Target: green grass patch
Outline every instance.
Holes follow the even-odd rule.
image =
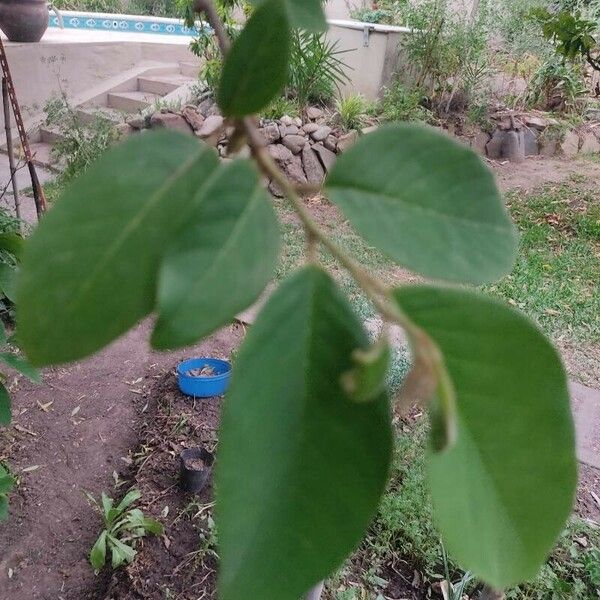
[[[552,335],[564,335],[574,341],[598,340],[600,333],[600,295],[598,284],[600,277],[600,200],[591,193],[571,184],[566,184],[557,188],[547,188],[524,197],[522,191],[508,194],[508,201],[511,213],[521,233],[520,250],[516,265],[512,273],[497,284],[488,287],[487,291],[499,296],[521,309],[539,323],[546,332]]]
[[[426,477],[426,446],[427,424],[422,418],[411,431],[398,432],[389,485],[367,536],[360,548],[328,586],[336,600],[375,600],[381,593],[385,598],[386,576],[391,567],[403,570],[409,577],[413,569],[417,569],[429,584],[445,579],[443,548],[433,522],[433,514]],[[600,584],[600,527],[577,517],[572,517],[561,535],[551,555],[535,580],[508,591],[506,595],[507,600],[580,600],[595,598]],[[448,567],[452,581],[457,582],[463,574],[459,566],[449,556]],[[473,582],[470,589],[474,591],[478,583]]]

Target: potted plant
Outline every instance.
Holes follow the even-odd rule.
[[[47,0],[0,0],[0,27],[10,41],[19,42],[39,42],[48,27],[49,15]]]

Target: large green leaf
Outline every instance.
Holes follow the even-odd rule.
[[[168,252],[161,269],[158,294],[159,316],[153,336],[153,344],[159,348],[164,348],[188,345],[225,324],[256,300],[272,276],[277,263],[279,246],[279,229],[276,214],[254,168],[247,161],[237,161],[220,170],[201,191],[203,198],[192,218],[192,225],[184,231]]]
[[[475,153],[431,128],[414,125],[390,125],[364,137],[351,149],[339,157],[327,181],[330,198],[340,207],[357,231],[371,243],[399,263],[428,277],[477,284],[494,281],[510,270],[514,262],[517,238],[516,233],[497,190],[492,174]]]
[[[11,400],[10,395],[8,391],[4,385],[0,383],[0,425],[6,426],[10,425],[12,416],[11,405]]]
[[[95,570],[100,570],[104,565],[106,561],[106,553],[107,531],[103,530],[91,550],[89,559],[92,566]]]
[[[155,307],[156,279],[160,258],[194,208],[193,198],[205,180],[219,164],[214,151],[189,136],[165,131],[136,136],[108,152],[68,188],[56,206],[46,215],[26,245],[18,286],[17,312],[20,344],[35,365],[62,363],[89,355],[125,332]]]
[[[0,494],[5,494],[11,491],[14,486],[15,479],[8,473],[4,467],[0,466]]]
[[[535,576],[570,513],[576,484],[576,465],[573,427],[565,372],[556,351],[538,329],[521,314],[495,301],[470,291],[422,286],[397,290],[395,296],[401,307],[414,322],[429,333],[441,350],[456,391],[458,436],[455,445],[447,451],[429,454],[429,475],[437,522],[449,551],[462,565],[495,587],[503,588]]]
[[[311,31],[324,31],[327,27],[322,5],[322,0],[275,0],[275,2],[283,6],[287,14],[290,24],[295,28],[299,28]],[[251,4],[257,6],[261,6],[273,0],[250,0]]]
[[[5,521],[8,517],[8,499],[6,495],[2,494],[0,494],[0,522]]]
[[[340,377],[353,366],[351,356],[356,347],[368,348],[368,338],[347,302],[328,275],[315,267],[307,267],[283,283],[270,299],[249,333],[238,355],[222,419],[217,470],[217,512],[221,561],[220,594],[221,600],[295,600],[338,566],[360,539],[375,510],[386,481],[391,449],[390,417],[386,393],[368,403],[356,403],[341,390]]]
[[[220,82],[218,100],[223,113],[230,116],[240,117],[257,112],[268,105],[284,86],[287,76],[287,70],[290,53],[290,28],[283,4],[278,0],[267,0],[257,9],[235,41],[226,59]]]
[[[14,302],[15,298],[15,285],[16,267],[0,261],[0,292],[4,294],[10,301]]]

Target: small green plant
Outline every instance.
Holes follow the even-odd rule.
[[[0,522],[6,520],[8,517],[8,509],[9,495],[14,486],[15,480],[5,468],[0,464]]]
[[[279,96],[278,98],[274,99],[268,107],[263,110],[262,115],[264,118],[272,120],[280,119],[282,116],[286,115],[294,117],[299,116],[300,112],[298,105],[294,101],[289,99],[284,96]]]
[[[366,113],[368,109],[367,103],[362,95],[351,95],[340,98],[336,103],[336,108],[337,116],[342,127],[347,130],[354,129],[360,129],[365,125],[366,119]]]
[[[100,157],[113,143],[116,139],[116,132],[112,121],[98,113],[94,117],[89,123],[82,120],[64,94],[59,97],[50,101],[45,105],[46,125],[54,128],[60,133],[61,137],[54,145],[52,151],[54,156],[64,168],[59,179],[64,182],[69,181],[84,171]]]
[[[442,543],[442,555],[444,567],[445,580],[442,582],[441,587],[444,600],[463,600],[463,599],[470,584],[474,579],[473,575],[468,571],[462,574],[462,575],[458,582],[452,584],[452,579],[450,571],[450,565],[448,555]]]
[[[91,550],[89,560],[95,570],[99,570],[105,565],[108,552],[111,556],[111,567],[115,569],[134,560],[136,553],[134,546],[137,540],[149,534],[160,536],[163,532],[163,526],[156,520],[145,517],[141,509],[128,508],[141,497],[141,493],[135,489],[129,491],[118,505],[114,507],[114,501],[103,492],[101,496],[101,507],[92,496],[88,495],[89,500],[98,508],[102,515],[104,523],[104,528]]]
[[[433,119],[433,113],[423,105],[425,99],[423,93],[417,89],[409,89],[398,80],[392,85],[385,89],[381,105],[381,116],[383,120],[392,122],[401,121],[406,121],[410,122],[415,121],[431,122]]]

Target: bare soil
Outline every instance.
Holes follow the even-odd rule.
[[[145,322],[99,354],[85,361],[68,366],[44,371],[44,384],[37,386],[21,380],[14,386],[13,403],[16,416],[13,427],[0,438],[0,457],[10,457],[11,469],[21,479],[17,491],[11,495],[10,519],[0,526],[0,600],[79,600],[104,597],[98,594],[108,583],[105,575],[95,576],[88,562],[88,554],[101,528],[100,516],[89,506],[84,490],[96,496],[102,491],[119,496],[127,489],[129,479],[135,472],[145,436],[142,425],[152,403],[160,400],[147,393],[166,374],[174,382],[172,371],[180,360],[196,356],[228,357],[243,337],[243,327],[234,325],[225,328],[196,347],[177,352],[159,354],[148,350],[149,323]],[[172,470],[177,470],[179,462],[177,451],[170,449],[173,466],[160,466],[155,474],[155,482],[164,490],[173,484]],[[214,420],[207,422],[214,436]],[[153,463],[149,459],[144,468],[149,471]]]

